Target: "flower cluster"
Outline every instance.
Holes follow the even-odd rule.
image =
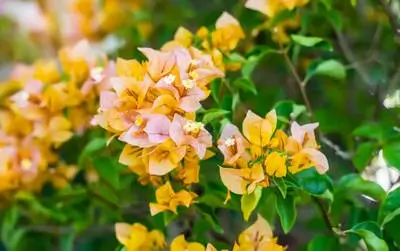
[[[165,250],[167,246],[164,235],[160,231],[156,230],[149,231],[146,227],[139,223],[135,223],[131,225],[126,223],[116,223],[115,228],[116,236],[119,242],[129,251],[136,251],[140,250],[149,251]],[[251,251],[283,251],[287,249],[277,243],[277,237],[274,238],[272,230],[268,222],[259,215],[257,219],[253,224],[240,234],[232,249],[234,251],[250,250]],[[173,239],[169,246],[169,250],[174,251],[182,251],[186,250],[195,251],[216,251],[217,249],[213,245],[209,243],[205,246],[198,242],[188,242],[182,234]]]
[[[98,40],[106,35],[111,33],[129,22],[129,15],[140,8],[142,4],[142,0],[107,0],[103,1],[93,0],[73,0],[69,5],[70,12],[68,13],[68,17],[72,25],[69,35],[71,39],[79,39],[83,37],[92,40]],[[146,34],[149,30],[147,26],[137,26],[142,29]]]
[[[182,27],[178,28],[173,38],[175,39],[165,44],[163,48],[172,48],[178,46],[190,47],[197,44],[202,51],[210,55],[216,67],[218,67],[221,71],[230,70],[234,71],[240,69],[240,64],[236,63],[224,63],[224,55],[227,56],[236,48],[240,40],[244,38],[245,36],[240,24],[235,18],[225,11],[217,20],[215,26],[215,30],[211,32],[205,27],[202,27],[194,34]]]
[[[255,10],[260,12],[271,18],[274,17],[280,12],[284,10],[292,10],[297,7],[303,6],[309,2],[309,0],[247,0],[246,4],[245,5],[247,8]]]
[[[149,48],[138,49],[147,57],[148,61],[141,63],[135,60],[124,60],[120,59],[116,62],[117,76],[109,79],[113,90],[101,92],[99,113],[95,118],[96,123],[117,136],[119,140],[126,143],[120,158],[120,163],[127,165],[133,172],[139,175],[139,181],[143,184],[151,183],[156,186],[163,183],[162,177],[165,177],[171,173],[173,178],[180,180],[185,186],[198,182],[199,160],[207,157],[207,148],[212,146],[211,134],[205,129],[203,124],[195,121],[195,113],[201,106],[200,102],[208,97],[210,93],[208,85],[213,79],[223,76],[222,72],[214,66],[210,56],[193,47],[187,49],[182,47],[175,47],[159,51]],[[181,193],[174,195],[168,182],[165,186],[168,199],[163,195],[157,196],[158,202],[164,206],[173,200],[175,205],[180,205],[175,200],[179,200]],[[152,212],[158,212],[163,210],[160,208]],[[176,211],[171,206],[170,211]]]
[[[276,110],[272,110],[263,119],[249,110],[243,122],[243,136],[235,125],[231,124],[226,124],[218,141],[218,147],[224,156],[224,165],[229,167],[220,167],[220,173],[222,181],[229,191],[238,194],[251,194],[257,186],[265,187],[269,186],[269,177],[275,177],[279,178],[287,176],[287,172],[296,173],[308,168],[315,167],[319,173],[325,173],[329,168],[327,158],[318,150],[319,146],[316,141],[314,131],[318,125],[317,123],[305,125],[301,126],[295,122],[292,123],[290,130],[292,136],[288,136],[283,130],[276,130],[277,120]]]
[[[75,134],[82,134],[90,125],[91,117],[95,114],[98,104],[98,91],[108,86],[104,75],[113,74],[113,63],[108,61],[105,56],[95,53],[89,46],[88,42],[82,41],[73,47],[60,50],[60,61],[38,61],[33,66],[18,65],[12,73],[8,82],[2,84],[1,96],[2,100],[2,107],[0,111],[0,151],[2,162],[0,173],[0,191],[14,191],[20,189],[38,190],[47,181],[52,181],[55,187],[65,187],[76,172],[76,168],[65,163],[55,151]]]
[[[247,0],[245,7],[260,12],[270,19],[272,20],[275,17],[281,12],[286,10],[291,11],[297,7],[300,7],[307,4],[309,0],[259,0]],[[299,13],[294,16],[294,17],[283,20],[276,24],[273,21],[271,25],[269,22],[267,22],[259,27],[254,33],[258,33],[260,29],[262,29],[266,27],[272,31],[272,39],[278,43],[285,44],[289,42],[290,38],[287,33],[287,30],[291,29],[295,29],[299,27],[301,22]]]

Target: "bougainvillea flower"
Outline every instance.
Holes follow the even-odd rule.
[[[129,170],[138,175],[138,180],[140,184],[144,185],[151,184],[156,187],[162,185],[162,181],[161,177],[149,174],[148,167],[144,162],[142,157],[143,155],[143,149],[139,147],[132,146],[128,144],[126,144],[123,149],[120,155],[119,159],[119,163],[128,166]]]
[[[125,132],[120,135],[119,140],[120,140],[134,146],[145,147],[149,147],[154,146],[163,142],[168,139],[169,135],[169,130],[171,122],[165,115],[157,114],[138,114],[135,119],[133,125]]]
[[[170,127],[170,136],[173,141],[179,146],[186,145],[192,146],[195,150],[200,159],[204,158],[207,148],[212,146],[212,137],[210,133],[205,129],[203,124],[199,122],[188,120],[179,115],[175,114]]]
[[[59,189],[64,188],[68,186],[70,181],[74,178],[78,171],[78,168],[74,165],[68,165],[64,163],[59,163],[59,164],[56,168],[52,168],[48,170],[49,180],[53,185],[54,187]]]
[[[135,251],[150,250],[152,251],[161,250],[166,247],[166,242],[163,233],[158,230],[153,230],[149,231],[146,227],[139,223],[135,223],[131,225],[127,223],[122,223],[120,222],[115,224],[115,231],[117,240],[129,251]]]
[[[234,49],[235,49],[239,41],[245,37],[244,33],[241,27],[239,22],[232,16],[229,13],[225,12],[217,19],[216,24],[216,30],[211,33],[213,46],[225,52],[229,52]]]
[[[41,121],[35,123],[34,128],[33,135],[48,142],[53,143],[55,147],[57,147],[71,138],[74,134],[70,131],[71,125],[70,121],[63,116],[62,115],[51,117],[47,124]]]
[[[286,143],[287,145],[288,135],[282,130],[277,130],[274,135],[270,142],[270,145],[269,145],[272,149],[277,150],[281,152],[283,152],[285,149]]]
[[[271,228],[268,222],[259,215],[258,214],[256,222],[240,234],[237,241],[233,247],[233,251],[249,250],[258,251],[262,251],[266,250],[271,251],[283,251],[287,248],[281,246],[276,243],[277,239],[273,237],[273,233]]]
[[[248,111],[245,118],[243,122],[243,133],[251,145],[251,151],[254,156],[260,156],[262,148],[268,145],[273,134],[276,128],[277,118],[275,110],[273,110],[266,114],[265,118],[262,118],[255,114],[251,111]]]
[[[198,242],[187,242],[185,239],[184,235],[180,235],[176,237],[175,237],[171,244],[170,249],[172,251],[184,251],[188,250],[193,251],[206,251],[205,247],[200,243]]]
[[[148,60],[147,67],[147,71],[153,81],[157,81],[162,77],[168,74],[172,69],[176,63],[175,58],[175,57],[172,53],[168,52],[162,52],[149,48],[138,48],[138,50],[144,54]]]
[[[85,96],[89,94],[93,89],[97,92],[95,93],[101,93],[101,92],[106,90],[110,90],[112,86],[111,85],[110,78],[115,76],[116,74],[116,66],[114,62],[110,61],[106,67],[105,68],[100,66],[93,68],[90,70],[89,79],[85,81],[81,89],[81,91]]]
[[[23,139],[19,142],[14,142],[11,144],[0,147],[0,173],[11,171],[16,172],[22,174],[22,178],[27,180],[31,180],[37,175],[38,171],[46,167],[47,163],[38,145],[36,145],[32,138],[31,137]]]
[[[196,82],[192,79],[183,79],[181,85],[175,84],[174,86],[175,76],[173,75],[168,75],[160,80],[155,86],[155,88],[168,91],[176,98],[179,103],[178,105],[183,111],[188,112],[194,112],[198,110],[201,106],[200,101],[204,100],[207,96],[201,88],[197,86]]]
[[[264,162],[264,165],[266,169],[267,174],[270,176],[274,176],[279,178],[282,177],[286,176],[287,172],[286,161],[287,157],[285,155],[281,155],[277,152],[270,152],[272,153],[268,154]]]
[[[247,194],[245,193],[251,194],[255,189],[257,185],[264,186],[268,186],[268,181],[265,176],[261,164],[255,164],[253,167],[249,168],[236,169],[232,168],[226,168],[220,167],[220,176],[223,183],[231,192],[238,194]]]
[[[182,181],[184,185],[188,185],[199,182],[200,160],[195,151],[194,150],[189,148],[186,153],[181,165],[176,169],[176,173],[175,178]]]
[[[271,18],[275,16],[279,12],[286,9],[291,10],[292,10],[296,7],[298,7],[306,4],[310,1],[308,0],[247,0],[246,4],[245,2],[245,7],[258,11],[262,13]]]
[[[182,206],[189,207],[194,201],[194,199],[198,196],[192,192],[189,192],[185,190],[182,190],[178,192],[174,192],[173,188],[169,182],[160,187],[156,191],[156,197],[157,203],[150,203],[150,212],[152,216],[164,211],[170,211],[176,214],[177,212],[177,206]]]
[[[244,163],[237,163],[242,165],[247,163],[249,161],[250,157],[246,150],[249,145],[246,139],[241,134],[236,126],[230,123],[229,123],[224,126],[221,135],[218,141],[218,148],[222,153],[224,157],[224,164],[233,166],[238,162],[246,162]],[[242,158],[242,160],[238,159]]]
[[[287,139],[287,143],[285,147],[285,151],[292,155],[292,161],[289,171],[293,173],[303,170],[310,167],[315,166],[319,173],[325,173],[329,169],[329,165],[326,156],[318,150],[320,148],[316,142],[314,130],[318,127],[318,123],[308,124],[301,126],[297,123],[293,122],[291,126],[291,131],[292,135]]]
[[[139,108],[142,107],[147,93],[149,88],[154,84],[150,77],[147,75],[145,75],[142,81],[138,81],[136,78],[126,77],[115,77],[110,79],[111,84],[113,88],[117,94],[119,98],[130,97],[131,101],[135,100],[137,104],[135,105]]]
[[[60,60],[64,71],[70,75],[72,79],[78,82],[82,82],[86,80],[90,73],[90,69],[96,67],[101,61],[104,65],[106,58],[104,54],[92,48],[87,40],[81,40],[72,47],[67,47],[60,50],[59,55]]]
[[[116,70],[117,76],[132,77],[137,79],[138,81],[142,81],[146,73],[146,69],[143,64],[142,64],[136,60],[128,60],[120,58],[118,58],[116,62]]]
[[[148,173],[152,175],[164,175],[168,173],[177,167],[182,159],[183,159],[186,153],[186,146],[177,146],[170,138],[164,142],[152,148],[147,148],[143,150],[143,156],[144,161],[148,166]]]

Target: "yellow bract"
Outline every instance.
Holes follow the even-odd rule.
[[[135,223],[132,225],[125,223],[116,223],[115,226],[116,235],[117,239],[121,244],[125,246],[128,251],[153,251],[162,250],[166,245],[164,236],[161,232],[157,230],[153,230],[149,231],[146,227],[139,223]]]

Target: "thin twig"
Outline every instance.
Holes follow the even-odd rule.
[[[336,155],[342,158],[342,159],[349,160],[352,158],[352,154],[348,152],[341,150],[339,146],[336,145],[330,140],[326,137],[322,135],[321,135],[320,139],[323,143],[334,151]]]
[[[338,42],[341,49],[347,61],[353,64],[353,67],[355,70],[360,76],[363,81],[370,86],[374,86],[374,84],[371,80],[369,76],[368,71],[364,68],[362,64],[356,62],[358,62],[358,61],[355,56],[343,34],[338,28],[334,27],[333,28],[334,30],[338,39]]]
[[[334,228],[334,226],[331,219],[322,202],[320,198],[314,197],[313,198],[314,202],[316,203],[320,211],[326,226],[329,232],[334,233],[335,233]]]
[[[293,75],[298,85],[303,99],[309,113],[312,119],[315,121],[315,118],[312,109],[311,104],[309,100],[305,89],[306,83],[306,81],[302,81],[294,66],[290,60],[287,54],[285,52],[281,54],[284,56],[285,60]],[[320,138],[323,143],[330,148],[340,157],[346,160],[352,159],[351,158],[351,154],[347,152],[343,151],[336,145],[326,137],[324,136],[322,132],[318,131]]]
[[[306,82],[302,81],[294,66],[286,52],[282,53],[287,65],[292,73],[297,83],[301,93],[303,99],[307,109],[311,116],[312,118],[313,116],[311,104],[308,98],[305,88]]]

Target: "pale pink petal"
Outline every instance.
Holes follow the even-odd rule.
[[[138,133],[138,130],[136,126],[134,125],[135,126],[131,126],[128,131],[121,134],[118,139],[133,146],[144,147],[142,148],[149,147],[156,145],[156,144],[158,144],[150,141],[148,136],[144,133]]]
[[[232,25],[231,24],[240,26],[239,22],[233,17],[233,16],[226,12],[222,12],[224,13],[217,19],[216,24],[216,28],[222,28],[228,25]]]
[[[114,108],[115,103],[118,99],[117,95],[113,92],[109,91],[102,91],[100,95],[100,108],[103,110],[108,110]]]
[[[314,135],[314,131],[319,125],[319,123],[314,123],[302,125],[300,125],[295,121],[294,121],[291,126],[291,132],[292,136],[295,140],[301,144],[303,142],[305,134],[308,133],[311,135]]]
[[[170,127],[169,134],[171,138],[177,145],[181,145],[182,144],[186,141],[184,132],[183,127],[186,122],[186,120],[181,116],[177,114],[175,114],[171,124]]]
[[[303,149],[301,152],[306,153],[310,158],[316,165],[316,170],[321,174],[323,174],[328,171],[329,167],[329,164],[327,159],[325,155],[319,151],[315,149],[309,148],[305,148],[307,149]]]
[[[245,193],[242,186],[243,178],[239,175],[238,171],[241,171],[230,168],[226,168],[220,167],[220,176],[223,184],[233,193],[241,195]]]
[[[223,129],[219,140],[222,141],[224,141],[236,135],[240,135],[239,129],[234,125],[230,123],[227,123],[224,127]]]
[[[253,10],[258,11],[266,15],[268,15],[269,14],[268,9],[268,0],[249,0],[245,3],[245,7]]]
[[[154,143],[161,143],[165,141],[165,140],[169,138],[169,133],[171,122],[165,115],[143,115],[143,116],[147,121],[146,126],[144,130],[148,136],[150,141]]]
[[[109,79],[110,83],[110,84],[117,94],[119,97],[124,92],[127,87],[126,86],[126,82],[130,80],[129,79],[128,77],[113,77]]]

